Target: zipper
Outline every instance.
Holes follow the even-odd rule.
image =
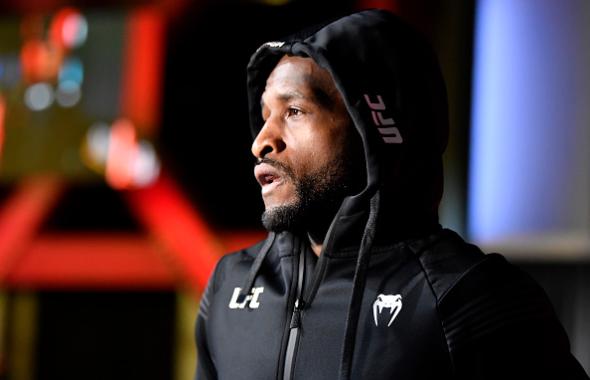
[[[301,316],[304,305],[304,302],[302,298],[304,279],[305,263],[305,253],[303,249],[300,249],[300,253],[298,263],[297,292],[289,326],[289,334],[285,356],[283,375],[283,380],[292,380],[296,351],[299,339],[301,324]]]
[[[300,242],[299,251],[297,289],[295,300],[289,325],[289,332],[284,359],[283,373],[282,380],[293,380],[293,374],[296,352],[299,341],[299,336],[301,328],[302,311],[306,306],[310,305],[312,300],[314,299],[327,268],[327,259],[325,254],[326,248],[332,245],[333,235],[333,230],[339,219],[340,209],[331,224],[327,232],[325,240],[309,284],[304,290],[305,251]]]

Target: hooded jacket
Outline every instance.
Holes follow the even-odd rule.
[[[286,39],[263,44],[252,57],[247,69],[251,128],[255,136],[263,125],[259,103],[268,76],[283,55],[310,57],[331,74],[363,143],[367,182],[362,192],[344,199],[329,228],[319,258],[311,251],[307,238],[290,232],[270,233],[267,239],[252,247],[223,257],[217,266],[202,299],[195,333],[199,353],[197,379],[283,380],[380,379],[491,379],[524,378],[587,379],[585,372],[570,353],[569,342],[544,292],[534,281],[497,254],[484,255],[478,248],[463,241],[456,233],[439,227],[437,209],[442,193],[442,154],[447,143],[448,123],[445,86],[434,54],[424,39],[389,12],[369,9],[304,31]]]

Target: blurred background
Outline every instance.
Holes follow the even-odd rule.
[[[23,380],[44,379],[192,379],[195,363],[193,328],[199,296],[217,259],[226,252],[242,248],[266,236],[259,223],[262,204],[252,172],[244,71],[250,55],[263,41],[276,40],[304,26],[359,9],[382,8],[392,10],[427,36],[436,48],[448,86],[451,123],[451,142],[446,154],[446,191],[441,209],[442,223],[489,251],[499,251],[538,280],[547,291],[570,337],[573,351],[588,372],[590,368],[590,69],[590,2],[583,0],[458,0],[348,0],[335,2],[302,0],[3,0],[0,4],[0,379]]]

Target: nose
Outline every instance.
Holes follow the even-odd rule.
[[[287,147],[282,137],[280,128],[270,117],[265,123],[253,142],[251,149],[252,154],[257,158],[261,159],[272,153],[276,154],[281,152]]]

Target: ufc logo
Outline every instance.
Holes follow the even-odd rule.
[[[384,142],[388,144],[399,144],[403,142],[403,139],[397,127],[392,126],[395,124],[393,118],[385,118],[382,112],[386,111],[386,106],[380,95],[376,95],[377,101],[372,101],[368,95],[364,93],[364,98],[371,111],[372,119],[380,134]]]
[[[243,302],[238,302],[240,293],[242,288],[236,287],[231,298],[229,305],[229,309],[244,309],[247,305],[251,309],[256,309],[261,305],[258,301],[259,295],[264,292],[264,287],[258,287],[252,288],[251,294],[247,295],[242,301]]]

